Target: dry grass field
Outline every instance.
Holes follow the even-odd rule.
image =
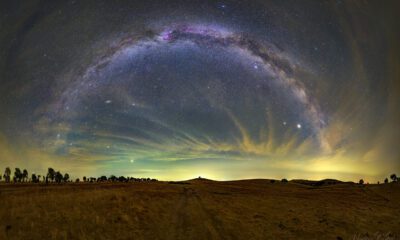
[[[272,183],[268,180],[250,180],[223,182],[203,180],[192,180],[183,182],[103,183],[88,183],[56,185],[28,184],[16,184],[0,185],[0,239],[247,239],[399,239],[400,233],[400,184],[363,185],[349,184],[339,184],[324,186],[310,186],[293,182],[285,183],[278,182]]]

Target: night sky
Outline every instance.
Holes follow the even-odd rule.
[[[12,1],[0,2],[0,169],[20,167],[43,175],[49,166],[75,177],[94,175],[117,175],[158,178],[162,180],[186,179],[200,176],[219,180],[249,178],[302,178],[313,179],[334,178],[344,180],[382,181],[389,174],[400,171],[400,43],[398,17],[400,8],[396,1],[193,1]]]

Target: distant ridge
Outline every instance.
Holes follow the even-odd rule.
[[[325,179],[317,181],[312,180],[294,179],[292,180],[290,180],[290,182],[300,184],[311,186],[324,186],[328,185],[345,184],[351,184],[354,182],[344,182],[339,180],[333,179]]]
[[[256,183],[277,183],[282,182],[282,180],[272,179],[241,179],[233,180],[221,181],[209,179],[201,177],[197,177],[199,178],[187,179],[189,180],[173,181],[169,181],[170,184],[185,184],[205,182],[229,182],[233,183],[237,182],[237,183],[241,182]],[[299,184],[309,186],[325,186],[341,184],[354,184],[354,182],[348,181],[346,181],[346,182],[334,179],[313,180],[297,179],[291,179],[293,180],[289,180],[289,183]]]
[[[200,177],[196,178],[195,178],[187,180],[188,181],[190,182],[195,181],[216,181],[214,180],[209,179],[205,178]]]
[[[208,178],[197,177],[199,178],[195,178],[181,181],[168,181],[169,184],[189,184],[197,182],[215,182],[215,180],[207,179]]]

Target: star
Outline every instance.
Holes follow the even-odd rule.
[[[224,9],[226,9],[227,5],[223,3],[220,3],[218,7],[223,10]]]

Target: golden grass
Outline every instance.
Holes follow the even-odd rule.
[[[371,185],[365,186],[343,184],[321,187],[313,187],[292,183],[272,183],[266,180],[252,180],[228,182],[200,181],[194,180],[177,184],[161,182],[127,183],[89,183],[57,185],[27,184],[16,184],[0,185],[0,239],[396,239],[400,234],[400,184]]]

